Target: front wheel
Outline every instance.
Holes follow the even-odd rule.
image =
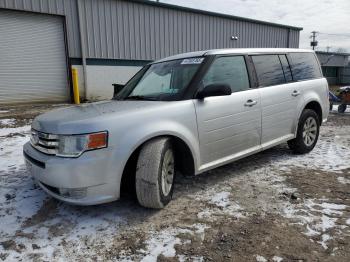
[[[136,177],[136,192],[139,203],[145,207],[160,209],[167,205],[172,198],[174,178],[175,176],[175,156],[171,141],[169,138],[157,138],[146,143],[142,148],[140,152],[137,164]]]
[[[315,146],[318,140],[320,123],[319,122],[318,116],[315,111],[309,109],[305,109],[302,113],[299,120],[296,138],[292,140],[288,141],[289,148],[295,153],[300,154],[304,154],[310,152]]]

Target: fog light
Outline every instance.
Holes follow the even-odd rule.
[[[78,199],[86,197],[87,189],[88,188],[81,188],[71,189],[63,188],[59,188],[59,192],[61,196],[71,198]]]

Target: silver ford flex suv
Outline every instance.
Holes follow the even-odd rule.
[[[39,116],[33,120],[30,142],[24,145],[24,155],[28,169],[42,189],[57,199],[73,204],[90,205],[117,200],[120,196],[121,188],[127,184],[135,190],[139,204],[151,208],[162,208],[171,201],[174,185],[174,178],[178,172],[185,174],[197,174],[286,142],[292,151],[299,154],[308,153],[313,149],[318,139],[320,125],[327,120],[329,106],[327,81],[323,76],[319,63],[313,51],[297,49],[227,49],[193,52],[169,57],[146,65],[124,86],[116,85],[113,100],[58,109]]]

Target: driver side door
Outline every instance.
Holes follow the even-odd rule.
[[[232,94],[228,96],[224,96],[208,97],[202,100],[198,99],[194,100],[197,117],[197,122],[200,147],[201,162],[200,171],[204,171],[210,168],[221,165],[244,156],[260,150],[261,126],[261,102],[260,95],[258,90],[250,87],[250,83],[246,64],[244,56],[222,56],[215,59],[201,81],[201,86],[207,86],[213,84],[228,84],[231,88]]]

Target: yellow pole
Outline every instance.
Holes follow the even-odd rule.
[[[78,70],[76,68],[72,68],[73,87],[74,101],[75,104],[80,104],[79,88],[78,77]]]

